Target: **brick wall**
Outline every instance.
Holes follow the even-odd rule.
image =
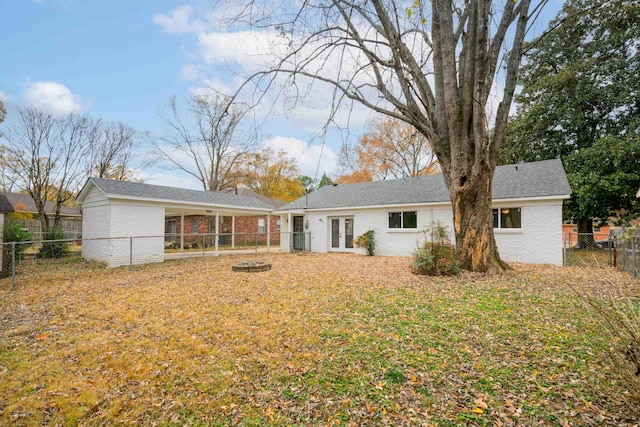
[[[562,202],[548,202],[544,204],[531,202],[525,203],[514,202],[507,205],[497,204],[493,208],[518,207],[522,208],[522,226],[518,229],[493,229],[500,255],[504,261],[562,265]],[[388,209],[374,209],[354,211],[344,211],[354,218],[354,238],[371,228],[376,230],[376,253],[380,255],[395,255],[406,256],[411,254],[417,243],[423,240],[422,230],[434,220],[439,220],[453,234],[452,212],[450,208],[439,208],[427,209],[418,207],[402,206],[404,207],[390,209],[396,211],[416,210],[418,217],[418,229],[388,230]],[[325,252],[330,249],[330,220],[335,213],[312,212],[307,217],[311,241],[311,250],[315,252]],[[285,242],[285,249],[289,248]],[[451,235],[452,241],[456,240]]]
[[[528,205],[522,206],[522,229],[494,229],[494,234],[501,258],[505,261],[512,261],[541,264],[549,264],[562,265],[562,204],[557,202],[552,204]]]
[[[184,216],[184,234],[204,234],[215,233],[215,216]],[[267,215],[263,216],[235,216],[235,234],[238,235],[248,234],[253,242],[255,235],[258,231],[259,219],[264,219],[264,233],[268,232],[266,227]],[[232,216],[220,216],[219,234],[232,234]],[[271,216],[271,240],[279,238],[280,230],[276,229],[280,216]],[[181,233],[181,228],[180,217],[167,217],[166,220],[175,220],[177,224],[176,229],[176,233]],[[258,236],[259,243],[266,243],[266,234],[262,234]],[[197,228],[193,229],[194,221],[197,221]]]
[[[102,203],[93,205],[84,205],[83,236],[82,255],[85,259],[104,262],[110,267],[114,267],[129,264],[130,260],[135,264],[140,264],[164,261],[164,208],[159,206],[149,206],[133,204]]]

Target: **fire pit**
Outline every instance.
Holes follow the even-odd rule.
[[[237,272],[260,272],[267,271],[271,269],[271,264],[263,261],[245,261],[247,262],[242,262],[232,265],[232,271]]]

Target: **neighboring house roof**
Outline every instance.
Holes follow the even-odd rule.
[[[283,207],[279,211],[303,209],[315,209],[357,207],[451,202],[442,174],[431,175],[392,180],[366,182],[322,187]],[[561,197],[568,198],[571,192],[562,163],[559,159],[502,166],[497,167],[494,174],[492,189],[492,200],[549,197]]]
[[[12,206],[11,204],[7,198],[5,193],[0,193],[0,213],[10,213],[14,211]]]
[[[37,215],[38,213],[35,203],[32,197],[26,194],[18,193],[0,193],[4,196],[12,208],[11,212],[19,211],[26,212]],[[81,211],[77,208],[68,207],[63,205],[60,210],[61,216],[81,216]],[[45,206],[45,212],[49,215],[53,215],[55,208],[55,203],[50,201],[46,201]]]
[[[271,198],[261,195],[250,189],[245,187],[238,187],[240,188],[230,189],[225,192],[245,196],[254,197],[263,201],[268,204],[273,208],[277,209],[288,204],[289,203],[278,199]]]
[[[84,199],[84,195],[89,187],[93,185],[100,189],[107,198],[120,198],[177,202],[183,202],[215,206],[228,206],[257,209],[271,211],[272,207],[263,201],[253,197],[244,196],[221,192],[216,192],[193,190],[147,184],[135,182],[121,181],[99,178],[89,178],[78,199],[81,204]]]

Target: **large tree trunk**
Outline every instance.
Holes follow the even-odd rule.
[[[462,268],[472,271],[492,273],[498,273],[509,267],[501,261],[495,241],[493,230],[493,215],[491,201],[491,194],[493,170],[484,163],[477,167],[473,167],[468,171],[453,171],[443,174],[448,184],[450,198],[452,202],[454,229],[457,252]],[[451,177],[458,177],[454,182]]]
[[[593,232],[593,218],[577,218],[578,237],[578,241],[576,247],[578,249],[595,248],[595,242]]]
[[[468,195],[463,192],[457,192],[454,204],[454,225],[457,249],[462,263],[462,267],[468,270],[495,273],[502,271],[505,265],[501,260],[494,240],[492,214],[490,198],[485,191],[480,190]]]
[[[41,230],[43,234],[48,232],[50,228],[50,222],[45,209],[45,204],[42,203],[42,200],[37,197],[33,194],[30,194],[34,201],[39,218],[38,218],[41,224]]]

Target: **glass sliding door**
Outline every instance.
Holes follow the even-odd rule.
[[[330,242],[330,250],[341,251],[349,250],[353,249],[354,225],[354,217],[336,217],[334,218],[330,218],[329,224]]]

